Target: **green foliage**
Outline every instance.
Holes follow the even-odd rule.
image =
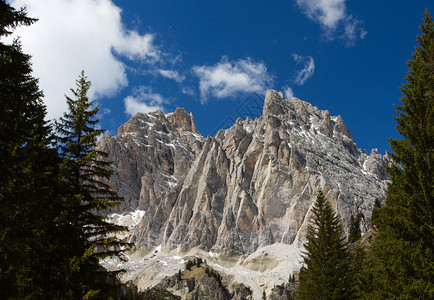
[[[434,232],[433,219],[434,209],[433,204],[434,171],[433,166],[434,152],[433,148],[434,142],[433,113],[434,105],[434,27],[430,13],[426,11],[420,29],[422,34],[417,37],[418,45],[415,49],[412,60],[408,61],[409,70],[405,78],[406,82],[401,89],[403,95],[401,99],[402,105],[396,105],[397,113],[396,119],[398,133],[402,135],[403,139],[389,139],[393,152],[391,156],[394,163],[388,170],[391,177],[387,195],[385,207],[381,208],[376,219],[377,232],[372,247],[371,263],[372,267],[370,274],[372,282],[370,294],[371,298],[406,299],[434,299]]]
[[[357,299],[366,299],[364,298],[370,299],[369,292],[375,284],[372,280],[371,271],[374,266],[373,264],[371,247],[370,247],[368,242],[361,239],[352,244],[351,250],[351,254],[352,258],[351,263],[351,267],[353,271],[354,280],[355,284],[355,289],[354,298]]]
[[[372,212],[372,225],[375,226],[377,225],[378,215],[379,215],[379,211],[381,208],[381,204],[379,200],[377,199],[376,198]]]
[[[205,262],[201,259],[203,258],[197,257],[192,260],[188,260],[186,263],[186,269],[190,271],[193,266],[199,267]]]
[[[5,0],[1,0],[0,3],[0,10],[1,14],[0,21],[0,36],[6,37],[12,34],[17,27],[23,25],[28,26],[34,23],[36,19],[27,17],[26,9],[22,8],[18,11],[17,11],[9,5],[7,4]]]
[[[125,300],[138,300],[139,296],[139,292],[137,286],[133,285],[135,286],[127,286],[127,291],[125,296]]]
[[[252,291],[250,287],[248,285],[246,288],[250,296],[251,295],[252,295],[253,292]]]
[[[200,267],[203,262],[203,261],[200,257],[195,259],[195,263],[196,267]]]
[[[51,127],[44,121],[46,110],[42,100],[43,95],[39,88],[37,79],[32,78],[30,56],[23,53],[19,41],[15,40],[10,44],[4,44],[4,37],[10,35],[19,26],[32,24],[35,20],[26,16],[25,10],[16,11],[4,1],[0,1],[0,167],[0,299],[17,298],[42,298],[40,297],[54,298],[58,290],[57,280],[62,272],[59,262],[59,248],[56,234],[58,225],[55,220],[58,210],[58,197],[59,160],[56,150],[52,148]]]
[[[210,277],[212,277],[218,281],[220,287],[224,288],[222,282],[222,278],[220,274],[210,267],[208,265],[205,269],[205,273]]]
[[[99,298],[111,295],[110,288],[116,284],[115,273],[108,272],[98,264],[99,260],[109,256],[120,256],[125,243],[115,237],[113,234],[126,228],[108,223],[100,211],[117,205],[120,199],[109,187],[106,183],[112,173],[107,167],[111,164],[105,158],[107,154],[96,149],[97,139],[104,131],[96,128],[98,121],[95,117],[99,108],[94,106],[87,96],[90,84],[83,72],[77,81],[77,89],[72,90],[74,98],[67,97],[68,110],[56,125],[59,136],[60,153],[63,160],[61,169],[62,173],[64,194],[62,214],[59,216],[65,236],[65,245],[68,245],[67,251],[69,260],[67,289],[71,291],[76,299],[91,291],[101,292]]]
[[[186,262],[186,269],[190,271],[192,266],[194,265],[193,261],[189,260]]]
[[[355,216],[353,215],[351,215],[349,228],[349,236],[348,240],[350,243],[354,243],[355,242],[361,238],[361,234],[360,225],[362,218],[362,214],[359,212],[357,212]]]
[[[174,300],[178,300],[182,298],[167,291],[155,288],[149,289],[145,291],[139,291],[136,285],[130,284],[123,288],[123,293],[116,298],[118,300]]]
[[[140,297],[143,297],[137,299],[150,300],[179,300],[182,298],[179,296],[177,296],[169,292],[164,290],[160,290],[155,288],[153,288],[141,293]]]
[[[297,297],[299,299],[351,299],[354,293],[354,279],[351,268],[351,259],[343,231],[338,219],[330,205],[326,200],[321,190],[319,190],[316,201],[312,209],[313,216],[308,226],[307,241],[304,246],[306,250],[303,255],[304,265],[300,272],[300,285]]]
[[[102,132],[93,128],[98,121],[93,118],[97,112],[85,96],[91,84],[82,76],[79,81],[80,86],[74,93],[77,99],[68,99],[69,112],[59,125],[61,148],[56,145],[51,125],[45,121],[46,110],[42,100],[43,95],[38,86],[38,81],[31,76],[30,56],[23,53],[18,39],[10,44],[3,43],[3,38],[13,33],[16,27],[31,24],[36,20],[27,17],[24,9],[17,11],[2,0],[0,4],[0,107],[0,203],[0,299],[107,299],[116,293],[115,288],[119,284],[115,273],[109,273],[98,264],[98,258],[118,254],[123,243],[109,235],[122,228],[108,224],[98,212],[104,208],[108,208],[120,199],[100,180],[107,180],[110,174],[106,167],[110,163],[99,159],[105,155],[95,149],[96,137]]]

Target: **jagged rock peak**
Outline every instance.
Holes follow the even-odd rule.
[[[117,208],[122,211],[127,211],[151,207],[155,202],[159,202],[165,193],[174,188],[182,181],[191,164],[201,149],[204,138],[199,134],[192,115],[187,113],[184,108],[177,108],[175,112],[166,114],[159,110],[148,113],[137,113],[124,124],[119,127],[117,136],[104,135],[99,142],[98,147],[109,154],[109,160],[113,162],[112,168],[114,172],[109,184],[126,200]]]
[[[365,216],[364,231],[369,227],[371,214],[375,199],[384,197],[388,177],[383,168],[388,161],[375,151],[369,155],[359,150],[341,116],[332,117],[327,110],[320,110],[309,103],[296,98],[285,99],[283,94],[272,90],[266,94],[262,116],[255,120],[237,120],[231,128],[221,131],[214,137],[205,138],[198,134],[192,115],[182,109],[166,114],[160,111],[146,114],[137,114],[119,128],[119,136],[103,139],[114,165],[113,187],[130,201],[125,208],[132,210],[139,209],[145,211],[143,218],[131,232],[130,241],[145,247],[161,245],[170,249],[188,249],[193,247],[233,255],[249,254],[262,247],[276,243],[293,244],[298,247],[303,244],[312,207],[317,191],[321,188],[339,216],[346,231],[351,215],[358,211]]]
[[[329,110],[320,110],[308,102],[299,99],[295,97],[289,99],[285,99],[282,93],[274,90],[269,90],[266,94],[263,111],[263,117],[265,121],[275,128],[281,126],[281,122],[275,119],[287,119],[292,127],[296,127],[319,132],[331,138],[335,135],[344,135],[353,141],[351,133],[340,115],[336,117],[330,115]]]
[[[162,131],[166,133],[171,131],[176,130],[180,133],[185,132],[189,132],[199,134],[192,114],[188,114],[186,110],[178,107],[174,112],[165,114],[160,110],[148,113],[137,113],[132,117],[124,124],[120,126],[118,130],[118,134],[128,133],[142,131],[147,129],[158,130]]]
[[[175,128],[180,131],[187,131],[192,132],[198,134],[197,128],[194,122],[193,114],[192,113],[188,114],[186,110],[183,108],[181,108],[177,107],[174,113],[168,113],[166,116],[169,121],[174,127]]]

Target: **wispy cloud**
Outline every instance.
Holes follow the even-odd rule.
[[[221,60],[221,61],[212,66],[194,66],[192,70],[195,75],[199,78],[199,85],[202,103],[205,103],[210,96],[220,98],[234,97],[239,93],[252,93],[250,92],[264,93],[271,87],[273,80],[270,74],[268,74],[266,66],[263,62],[253,62],[250,58],[233,61],[229,61],[225,55]]]
[[[146,113],[158,110],[158,109],[163,110],[163,104],[168,101],[161,95],[153,92],[151,88],[146,86],[142,86],[135,90],[133,95],[129,96],[124,99],[125,108],[125,112],[129,115],[133,115],[139,112]]]
[[[185,76],[180,74],[178,73],[180,72],[173,70],[169,70],[159,69],[158,72],[161,76],[166,77],[164,78],[172,79],[179,83],[185,80]]]
[[[338,37],[346,40],[348,45],[352,45],[358,38],[363,39],[368,32],[362,27],[362,22],[351,14],[348,14],[346,4],[346,0],[296,0],[297,4],[303,11],[307,17],[315,22],[320,24],[326,36],[331,39]]]
[[[297,66],[298,65],[302,65],[302,69],[296,71],[296,75],[292,82],[298,86],[302,86],[309,78],[313,76],[315,70],[315,66],[313,57],[309,56],[304,56],[294,53],[293,52],[292,56]],[[292,89],[289,85],[288,85],[281,87],[284,91],[285,97],[288,99],[294,97],[294,93]]]
[[[294,97],[294,94],[291,87],[289,86],[285,86],[284,88],[283,86],[284,94],[286,99],[289,99]]]
[[[12,0],[11,4],[16,8],[26,6],[29,16],[40,18],[38,22],[31,26],[19,28],[17,33],[21,38],[24,51],[32,55],[34,75],[40,79],[40,86],[44,91],[48,112],[48,119],[59,117],[67,107],[64,94],[74,87],[75,80],[83,68],[92,83],[90,96],[95,98],[113,95],[128,84],[126,65],[120,60],[120,56],[132,60],[150,64],[160,61],[163,54],[155,44],[154,35],[149,33],[143,35],[133,30],[127,29],[121,21],[121,9],[110,0],[46,0],[42,1],[26,0]]]
[[[354,44],[355,40],[357,40],[357,38],[363,39],[367,35],[367,31],[362,27],[362,22],[356,18],[352,16],[348,16],[346,19],[344,26],[344,32],[342,36],[347,40],[347,44],[351,46],[352,45]]]
[[[183,87],[182,89],[182,93],[187,95],[194,96],[196,94],[194,90],[193,89],[193,88],[186,86],[188,87]]]
[[[295,61],[297,65],[302,64],[303,68],[297,72],[297,74],[294,81],[297,85],[303,85],[306,81],[308,79],[313,76],[314,70],[315,70],[315,66],[313,57],[309,56],[303,56],[296,54],[292,54],[293,58]]]

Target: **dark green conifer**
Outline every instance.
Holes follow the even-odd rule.
[[[397,114],[395,118],[397,131],[403,138],[389,140],[393,152],[391,155],[393,164],[388,170],[391,179],[388,189],[385,206],[379,212],[376,222],[378,230],[374,240],[373,247],[374,270],[372,276],[373,281],[371,294],[372,298],[429,299],[434,299],[434,227],[433,223],[434,205],[434,65],[434,27],[431,15],[426,10],[420,29],[422,33],[416,37],[418,43],[413,54],[413,59],[408,61],[409,69],[405,78],[406,82],[401,89],[403,95],[401,99],[402,105],[396,105]]]
[[[43,95],[39,88],[37,79],[32,78],[30,56],[23,53],[19,40],[14,40],[11,45],[4,43],[4,37],[9,36],[19,26],[33,24],[36,20],[28,17],[24,9],[17,11],[3,0],[0,3],[0,171],[0,299],[19,298],[51,298],[58,290],[56,282],[62,275],[57,255],[58,251],[55,235],[57,224],[55,220],[58,210],[58,190],[56,190],[59,173],[59,159],[56,151],[52,148],[51,127],[45,120],[46,109],[42,101]]]
[[[60,150],[63,159],[62,172],[66,194],[64,201],[64,213],[61,217],[65,230],[65,237],[68,243],[69,259],[69,280],[67,284],[74,299],[88,295],[96,295],[101,298],[110,295],[109,286],[116,281],[114,273],[109,273],[97,263],[100,259],[114,255],[119,256],[125,243],[114,236],[115,233],[126,228],[106,222],[107,221],[100,211],[117,205],[120,200],[116,193],[112,191],[106,183],[112,173],[108,168],[110,162],[105,159],[107,155],[96,148],[97,139],[104,131],[100,129],[96,129],[98,108],[87,96],[90,84],[83,72],[77,81],[77,89],[71,89],[74,98],[67,97],[68,110],[56,125],[59,136]]]
[[[361,236],[360,223],[362,219],[362,216],[360,212],[357,212],[355,216],[353,215],[351,215],[350,219],[349,232],[349,236],[348,240],[350,243],[354,243],[361,238]]]
[[[312,209],[313,215],[309,225],[308,226],[307,241],[304,246],[306,250],[303,256],[305,266],[301,269],[299,279],[300,284],[297,299],[351,299],[353,295],[354,279],[352,275],[350,254],[345,241],[345,237],[339,221],[332,208],[325,198],[321,190],[318,193],[315,203]]]
[[[378,225],[375,223],[377,223],[379,211],[381,207],[381,204],[379,200],[377,199],[376,198],[372,212],[372,225],[374,226]]]

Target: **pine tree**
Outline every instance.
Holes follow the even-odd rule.
[[[14,40],[11,45],[3,43],[2,38],[11,35],[17,26],[30,25],[37,20],[28,17],[24,9],[17,11],[2,0],[0,4],[0,165],[0,298],[35,298],[50,297],[50,292],[56,290],[55,282],[61,273],[59,263],[55,260],[57,249],[53,236],[57,225],[55,220],[59,197],[56,183],[59,175],[59,159],[56,151],[52,148],[51,127],[45,120],[46,110],[42,100],[43,95],[39,88],[37,79],[31,76],[30,56],[23,53],[19,40]]]
[[[68,110],[57,124],[57,130],[59,135],[60,151],[63,158],[62,171],[65,188],[67,195],[64,200],[64,213],[61,217],[65,230],[65,235],[69,248],[69,279],[67,285],[72,298],[95,296],[100,298],[105,297],[113,293],[109,286],[116,282],[115,273],[107,271],[99,265],[99,260],[106,257],[115,256],[120,256],[122,248],[126,246],[124,242],[116,238],[114,234],[126,228],[106,222],[106,217],[101,214],[101,210],[116,206],[121,199],[109,187],[105,182],[110,178],[112,172],[107,168],[111,163],[105,159],[107,154],[96,149],[97,139],[104,131],[96,128],[98,121],[95,117],[98,112],[98,107],[94,106],[87,96],[90,84],[83,71],[76,83],[78,88],[72,90],[73,98],[67,97]]]
[[[372,222],[371,222],[373,226],[375,225],[376,227],[378,218],[379,211],[381,207],[381,204],[379,200],[377,199],[376,198],[372,212]]]
[[[391,155],[393,164],[388,170],[391,178],[384,207],[380,210],[376,222],[378,229],[373,245],[374,268],[372,298],[429,299],[434,299],[434,225],[433,227],[434,201],[433,189],[434,185],[434,152],[433,148],[434,140],[434,27],[431,16],[426,10],[420,29],[422,34],[417,36],[418,44],[413,54],[413,59],[408,61],[409,69],[405,78],[406,82],[401,89],[403,95],[401,99],[402,105],[396,105],[397,114],[394,118],[397,122],[396,129],[403,139],[389,139],[390,144],[393,151]]]
[[[361,238],[361,236],[360,223],[362,219],[362,216],[360,212],[357,212],[355,216],[353,215],[352,214],[350,218],[349,235],[348,240],[350,243],[354,243]]]
[[[352,299],[354,283],[351,268],[351,260],[344,234],[338,219],[330,205],[326,200],[323,191],[319,190],[316,201],[312,209],[313,216],[308,226],[307,241],[304,246],[306,250],[303,255],[304,265],[300,272],[299,279],[300,284],[297,299]]]

